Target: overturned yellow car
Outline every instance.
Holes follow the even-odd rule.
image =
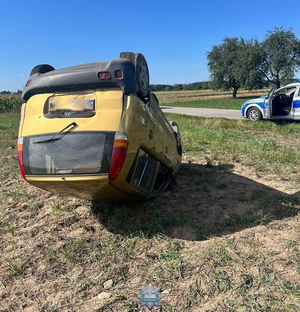
[[[180,170],[182,149],[179,129],[175,122],[168,122],[159,106],[157,98],[149,89],[149,75],[147,63],[143,55],[126,52],[120,54],[120,58],[107,62],[97,62],[56,70],[51,65],[39,65],[33,68],[22,94],[22,105],[18,144],[18,154],[20,169],[24,179],[35,186],[55,193],[64,194],[91,200],[113,200],[154,197],[160,195],[169,183],[171,179]]]

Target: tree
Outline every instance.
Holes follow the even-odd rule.
[[[256,58],[257,66],[257,70],[264,76],[267,81],[276,85],[276,88],[279,88],[282,81],[290,81],[293,79],[295,72],[300,65],[300,41],[295,36],[291,28],[287,30],[282,27],[277,27],[272,31],[268,31],[265,39],[259,46],[255,53],[254,57]]]
[[[232,97],[236,99],[237,92],[239,88],[248,86],[251,89],[257,87],[262,83],[261,75],[256,73],[253,64],[253,52],[252,48],[254,45],[253,41],[246,42],[245,40],[237,38],[224,38],[222,44],[217,46],[213,46],[211,51],[207,53],[208,65],[209,70],[211,73],[211,77],[214,88],[219,88],[227,90],[233,89]],[[256,79],[256,83],[252,83],[255,81]]]

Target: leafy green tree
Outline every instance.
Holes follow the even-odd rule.
[[[265,39],[259,46],[253,55],[257,64],[257,70],[262,74],[268,82],[275,84],[278,89],[283,81],[292,81],[296,70],[300,67],[300,41],[296,37],[292,29],[291,28],[287,30],[282,27],[276,27],[273,31],[268,31]]]
[[[208,65],[209,70],[211,73],[211,78],[214,88],[228,90],[233,89],[232,97],[236,99],[237,92],[239,88],[244,87],[251,89],[260,87],[263,81],[260,73],[255,72],[254,61],[254,41],[247,42],[240,38],[224,38],[222,44],[213,46],[211,51],[207,53]]]

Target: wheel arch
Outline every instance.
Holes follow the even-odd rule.
[[[265,118],[264,115],[263,108],[259,105],[255,103],[252,103],[248,105],[245,109],[244,113],[244,117],[247,118],[247,116],[249,109],[254,107],[259,109],[262,115],[263,120]]]

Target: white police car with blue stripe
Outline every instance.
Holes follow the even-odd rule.
[[[300,120],[300,83],[293,83],[285,86],[276,90],[273,87],[270,91],[267,96],[263,96],[260,98],[247,101],[242,105],[241,109],[242,113],[242,117],[247,118],[252,121],[257,121],[263,119],[290,120]]]

